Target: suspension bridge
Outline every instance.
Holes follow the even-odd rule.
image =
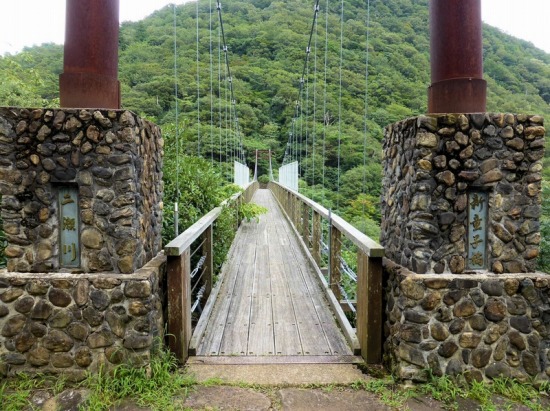
[[[315,167],[322,172],[319,184],[325,185],[325,161],[316,165],[317,153],[326,158],[328,58],[329,0],[324,8],[324,40],[318,35],[322,4],[317,0],[314,5],[302,72],[298,82],[296,103],[281,167],[274,174],[271,150],[261,150],[268,157],[270,184],[259,189],[258,178],[259,153],[256,151],[253,177],[247,165],[239,123],[237,98],[232,75],[221,2],[216,2],[218,39],[217,52],[214,43],[213,17],[214,9],[211,1],[209,7],[209,74],[200,76],[199,2],[196,3],[197,108],[197,154],[220,164],[227,162],[233,165],[233,172],[226,175],[244,191],[203,217],[164,248],[168,259],[168,331],[170,346],[180,360],[196,356],[202,362],[229,363],[350,363],[361,361],[360,354],[369,363],[380,363],[382,348],[382,247],[320,204],[298,193],[300,175],[311,173],[311,185],[315,186]],[[237,222],[237,234],[216,282],[213,270],[213,243],[216,221],[224,207],[237,207],[250,200],[267,208],[268,213],[251,222]],[[337,191],[340,187],[340,148],[343,131],[342,112],[344,1],[338,3],[340,47],[337,84],[339,88],[338,114]],[[201,124],[201,77],[209,80],[209,102],[210,124]],[[176,118],[178,124],[177,9],[174,5],[174,62]],[[368,109],[366,94],[368,85],[368,32],[371,6],[368,1],[367,42],[365,65],[365,115]],[[218,95],[214,92],[215,58],[217,53]],[[216,127],[218,156],[214,154]],[[324,61],[322,73],[318,67],[320,59]],[[322,85],[324,95],[317,92]],[[204,148],[207,141],[210,153]]]
[[[269,189],[258,189],[258,182],[252,182],[242,194],[232,200],[236,203],[252,200],[268,208],[268,213],[259,217],[259,221],[241,224],[216,284],[212,289],[212,232],[216,219],[221,213],[221,207],[214,209],[165,247],[168,258],[168,326],[170,346],[182,362],[190,355],[213,358],[217,357],[219,361],[271,363],[276,362],[356,362],[360,353],[368,362],[375,363],[381,360],[382,316],[382,247],[341,219],[307,198],[275,182],[269,184]],[[356,252],[356,271],[352,270],[342,253],[352,249]],[[350,298],[344,286],[351,283],[357,289],[354,300]],[[193,269],[191,259],[196,254],[202,255]]]
[[[364,107],[355,105],[353,127],[342,116],[345,101],[344,78],[363,64],[355,61],[353,71],[344,68],[345,1],[315,1],[304,47],[302,74],[296,78],[295,100],[287,99],[289,116],[283,129],[289,134],[282,151],[271,148],[248,153],[239,121],[238,78],[233,78],[220,1],[208,3],[208,42],[200,34],[201,3],[196,1],[196,107],[179,111],[178,75],[178,9],[174,6],[174,71],[175,133],[166,148],[159,127],[121,108],[117,75],[118,1],[90,1],[96,11],[90,20],[79,19],[89,5],[69,0],[65,70],[60,79],[60,100],[63,107],[100,107],[104,109],[1,109],[3,164],[0,171],[3,219],[6,225],[8,268],[0,273],[1,304],[0,376],[25,370],[71,371],[77,377],[123,362],[148,361],[166,318],[166,342],[179,361],[219,364],[320,364],[381,363],[384,327],[386,351],[399,378],[425,380],[427,369],[434,375],[470,375],[477,381],[498,376],[527,378],[550,375],[549,354],[543,309],[548,308],[548,277],[534,271],[540,243],[541,186],[545,133],[542,116],[486,112],[486,83],[483,79],[480,0],[434,1],[430,3],[432,84],[428,90],[428,115],[408,119],[386,127],[383,164],[382,237],[385,248],[338,215],[344,210],[342,173],[362,158],[362,188],[356,174],[351,218],[356,226],[367,214],[367,178],[367,138],[372,138],[368,125],[370,1],[365,7]],[[180,209],[180,163],[183,152],[206,159],[240,190],[180,233],[178,219],[186,208]],[[173,213],[163,206],[162,155],[175,152],[175,188],[165,203],[174,203],[175,238],[162,248],[162,216]],[[363,155],[342,149],[350,133],[357,140],[359,123],[363,123]],[[268,213],[246,223],[241,217],[252,201],[265,207]],[[216,250],[227,237],[217,235],[229,225],[236,234],[227,256]],[[514,361],[502,361],[510,342],[523,352],[514,352]],[[200,65],[201,47],[208,44],[209,65]],[[328,42],[329,33],[339,38],[339,48]],[[214,16],[216,12],[218,45],[214,48]],[[180,120],[183,114],[186,134],[182,141]],[[469,30],[451,30],[458,23]]]

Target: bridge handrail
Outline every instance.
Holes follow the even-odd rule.
[[[321,248],[322,238],[322,218],[329,221],[329,240],[328,283],[320,273],[321,279],[325,284],[329,299],[336,313],[341,312],[343,303],[350,304],[341,285],[342,263],[342,243],[340,239],[342,234],[357,247],[357,287],[356,292],[357,304],[356,331],[358,344],[362,355],[367,363],[381,363],[382,353],[382,257],[384,257],[384,248],[340,217],[331,213],[324,207],[301,194],[278,183],[271,181],[268,186],[275,196],[299,235],[306,250],[317,267],[318,273],[322,272],[322,252]],[[343,315],[337,315],[342,328],[347,329],[349,324]],[[310,233],[310,221],[312,229]]]
[[[210,211],[165,246],[164,250],[167,260],[168,339],[169,347],[179,361],[184,362],[189,354],[189,345],[192,335],[192,326],[191,322],[192,312],[191,258],[193,253],[190,248],[196,241],[202,238],[202,242],[195,251],[201,251],[204,257],[201,274],[196,281],[202,281],[199,293],[206,301],[212,289],[213,275],[213,226],[225,207],[234,205],[239,206],[241,202],[249,202],[258,187],[258,182],[254,181],[245,187],[243,191],[235,194]]]
[[[229,198],[225,200],[217,207],[213,209],[202,217],[177,237],[169,242],[164,248],[165,255],[170,256],[177,256],[182,254],[192,243],[198,239],[205,230],[217,220],[223,210],[223,207],[234,203],[242,197],[245,197],[245,201],[250,201],[250,199],[246,198],[248,192],[255,183],[256,182],[252,182],[246,186],[242,192],[235,193]]]
[[[384,257],[384,247],[363,233],[339,216],[331,213],[332,224],[343,234],[358,247],[364,251],[369,257]],[[274,184],[287,191],[307,205],[320,215],[322,217],[328,220],[329,218],[329,210],[300,193],[295,191],[276,182],[272,181],[271,184]]]

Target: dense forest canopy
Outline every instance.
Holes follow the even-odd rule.
[[[240,128],[249,166],[253,167],[254,149],[273,149],[275,166],[281,165],[296,109],[296,101],[301,101],[300,125],[309,135],[308,145],[301,143],[302,191],[329,207],[337,207],[337,211],[371,236],[378,236],[381,142],[385,125],[426,111],[429,80],[429,33],[428,0],[401,0],[371,1],[368,46],[366,1],[349,0],[344,3],[344,32],[340,51],[340,1],[322,1],[306,76],[308,98],[298,92],[313,15],[313,0],[230,0],[223,3],[223,16]],[[201,135],[201,154],[205,159],[226,160],[228,155],[220,139],[236,145],[235,125],[225,119],[233,107],[227,96],[227,81],[220,44],[220,31],[215,2],[200,0],[199,5],[199,56],[197,65],[196,3],[177,6],[176,30],[177,34],[178,102],[182,149],[188,154],[197,154],[197,134]],[[126,22],[121,25],[119,70],[124,106],[160,124],[167,140],[174,142],[176,110],[174,91],[174,16],[172,7],[165,7],[140,22]],[[496,112],[538,113],[550,119],[550,55],[495,28],[484,26],[484,76],[488,83],[488,110]],[[62,47],[53,43],[26,49],[17,55],[0,57],[0,105],[41,106],[58,104],[58,76],[62,70]],[[367,48],[368,52],[368,94],[365,100],[366,78]],[[175,154],[167,150],[167,163],[173,162]],[[265,160],[260,166],[260,173],[268,172]],[[339,82],[340,69],[342,74],[341,100]]]

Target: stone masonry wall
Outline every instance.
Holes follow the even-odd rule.
[[[162,337],[163,327],[160,284],[165,272],[165,257],[161,254],[152,260],[134,274],[122,275],[101,273],[97,274],[44,273],[40,274],[0,271],[0,376],[11,376],[18,372],[63,374],[73,380],[82,380],[87,372],[96,372],[102,366],[106,369],[123,362],[148,363],[156,336]]]
[[[387,258],[417,273],[467,273],[468,269],[468,193],[472,190],[480,190],[488,194],[487,242],[484,246],[487,258],[486,270],[496,273],[517,273],[534,271],[541,241],[539,219],[541,208],[542,159],[544,155],[544,135],[543,120],[539,115],[483,114],[424,116],[410,119],[388,126],[386,130],[384,145],[381,243],[385,246]]]
[[[0,193],[2,197],[2,215],[7,241],[8,270],[14,272],[54,272],[60,270],[60,212],[56,194],[59,187],[72,186],[77,188],[80,224],[77,228],[80,241],[80,267],[67,271],[78,272],[97,272],[133,273],[156,255],[161,250],[162,166],[163,141],[158,127],[128,111],[72,109],[36,109],[0,108]]]
[[[386,298],[385,353],[393,371],[398,378],[426,381],[428,368],[435,376],[464,374],[467,379],[484,380],[500,376],[516,378],[521,381],[550,379],[550,275],[541,274],[487,274],[465,275],[415,274],[400,266],[385,259]]]

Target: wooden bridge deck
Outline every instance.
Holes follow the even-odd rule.
[[[316,273],[303,253],[302,249],[292,229],[269,190],[258,190],[252,201],[268,208],[268,214],[261,216],[259,222],[243,223],[237,234],[225,267],[225,272],[218,296],[207,323],[203,338],[195,349],[198,356],[350,356],[352,352],[334,318]]]

